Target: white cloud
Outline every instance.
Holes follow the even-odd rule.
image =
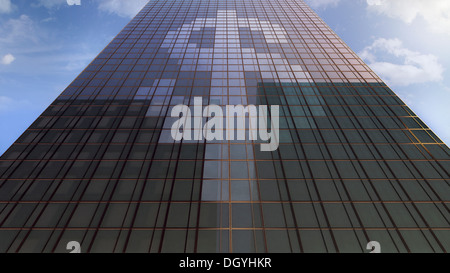
[[[10,0],[0,0],[0,13],[8,13],[12,12],[13,6],[14,5],[12,5]]]
[[[36,42],[38,39],[38,32],[36,28],[35,23],[26,15],[22,15],[16,19],[10,19],[1,25],[0,26],[0,45],[3,47],[7,46],[7,45],[15,47],[19,45],[25,45],[30,41]]]
[[[144,5],[148,3],[148,0],[129,0],[125,1],[121,0],[102,0],[100,4],[99,5],[99,9],[110,13],[114,13],[122,17],[134,17],[144,6]]]
[[[37,105],[31,103],[30,100],[18,98],[20,99],[13,98],[6,96],[1,96],[0,94],[0,112],[10,111],[14,111],[20,109],[24,107],[30,108]]]
[[[389,39],[379,38],[371,45],[365,48],[359,55],[368,62],[369,66],[382,78],[390,84],[395,85],[400,85],[404,86],[412,84],[428,82],[435,82],[442,81],[443,77],[443,68],[436,56],[429,54],[422,54],[403,47],[402,42],[398,39]],[[379,61],[377,57],[386,57],[402,59],[402,63],[398,64],[385,61]]]
[[[40,7],[42,6],[48,9],[57,8],[58,8],[63,5],[70,6],[77,5],[81,5],[81,0],[38,0],[38,3],[34,4],[31,6]]]
[[[36,6],[44,6],[46,8],[50,9],[56,7],[58,7],[63,4],[67,5],[67,1],[65,0],[38,0],[38,4],[37,2]]]
[[[92,59],[96,57],[96,54],[86,53],[80,53],[78,54],[74,54],[66,56],[64,56],[62,60],[67,61],[67,65],[63,67],[68,71],[80,71],[84,69],[89,63]]]
[[[0,96],[0,111],[8,110],[11,106],[13,101],[11,98],[4,96]]]
[[[8,54],[4,55],[1,59],[1,63],[4,65],[8,65],[12,63],[15,59],[15,57],[11,54]]]
[[[445,33],[450,34],[450,0],[426,0],[428,1],[420,0],[366,0],[369,9],[386,15],[390,17],[399,19],[407,23],[413,22],[416,18],[421,17],[426,21],[431,29],[439,33]]]
[[[48,17],[46,18],[41,20],[41,22],[45,23],[49,22],[56,21],[56,17]]]
[[[339,0],[306,0],[307,3],[313,8],[318,8],[330,6],[335,6],[341,1]]]

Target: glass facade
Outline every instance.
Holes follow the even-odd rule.
[[[65,252],[68,241],[79,241],[82,252],[365,252],[368,241],[379,241],[383,252],[450,252],[450,150],[302,0],[152,0],[85,69],[7,151],[0,159],[0,252]],[[196,136],[175,141],[170,131],[176,118],[170,114],[175,105],[194,106],[195,99],[205,105],[256,105],[279,106],[279,145],[272,151],[261,151],[262,140],[250,138],[251,118],[247,117],[241,129],[247,137],[230,140],[209,140]],[[213,117],[193,114],[202,124]]]

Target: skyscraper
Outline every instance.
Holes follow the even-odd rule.
[[[450,252],[450,150],[302,0],[155,0],[149,2],[142,10],[61,94],[0,159],[0,252],[67,252],[66,245],[73,240],[80,243],[82,252],[367,252],[366,247],[370,241],[380,242],[382,252]],[[208,129],[208,122],[214,121],[215,126]]]

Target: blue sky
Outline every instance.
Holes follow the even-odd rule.
[[[4,152],[84,68],[112,39],[128,22],[147,1],[143,0],[0,0],[0,155]],[[450,55],[447,50],[450,46],[450,0],[308,0],[312,7],[337,34],[357,53],[363,58],[366,62],[436,133],[445,143],[450,144],[450,123],[447,119],[450,115]]]

